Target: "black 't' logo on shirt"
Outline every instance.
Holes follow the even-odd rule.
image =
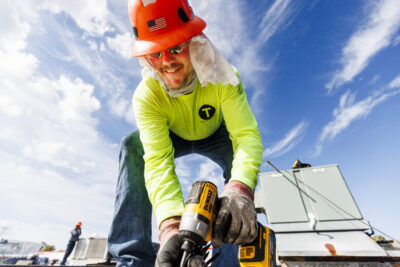
[[[209,105],[203,105],[199,110],[199,115],[202,119],[207,120],[209,120],[215,113],[215,108]]]

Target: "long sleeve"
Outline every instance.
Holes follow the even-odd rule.
[[[74,228],[74,229],[71,230],[71,236],[70,241],[78,241],[81,234],[81,230],[79,229]]]
[[[262,161],[262,154],[263,148],[260,133],[259,134],[257,123],[248,103],[242,84],[241,83],[236,87],[228,85],[221,92],[221,109],[223,114],[224,120],[231,138],[233,146],[234,156],[233,165],[231,175],[231,180],[239,181],[254,189],[257,183],[257,174]]]
[[[183,213],[184,207],[184,202],[179,181],[175,173],[174,155],[174,151],[171,140],[169,136],[168,119],[163,106],[162,97],[157,96],[157,92],[150,89],[159,86],[154,82],[149,80],[150,85],[141,84],[145,87],[146,92],[143,94],[136,93],[133,101],[136,120],[140,133],[140,137],[144,150],[145,154],[144,158],[145,162],[145,182],[149,197],[151,202],[159,225],[165,219],[174,216],[179,216]]]

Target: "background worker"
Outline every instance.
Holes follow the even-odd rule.
[[[246,96],[238,75],[225,59],[202,32],[206,25],[202,19],[196,16],[186,0],[130,0],[128,7],[135,39],[131,52],[133,56],[138,57],[143,68],[142,73],[143,79],[136,89],[133,99],[134,112],[139,131],[127,136],[121,141],[120,168],[117,186],[114,216],[108,239],[108,247],[120,266],[153,266],[156,257],[151,238],[151,216],[153,207],[159,228],[160,249],[156,261],[157,266],[178,266],[181,255],[179,232],[180,218],[184,209],[184,201],[179,180],[175,172],[174,158],[193,153],[204,155],[217,163],[223,170],[226,184],[220,197],[221,205],[215,224],[212,241],[214,248],[222,246],[223,252],[212,266],[237,266],[237,248],[230,256],[232,246],[221,243],[241,244],[253,241],[257,234],[257,220],[253,202],[254,194],[263,149],[256,121],[248,104]]]
[[[75,228],[71,230],[71,236],[67,245],[66,251],[62,260],[60,263],[60,265],[65,265],[67,258],[69,257],[73,250],[77,241],[79,241],[79,237],[81,234],[81,228],[82,222],[79,221],[75,226]]]

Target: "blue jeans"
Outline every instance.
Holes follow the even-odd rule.
[[[152,207],[146,191],[144,177],[144,162],[143,158],[144,152],[139,136],[139,132],[137,131],[127,136],[122,139],[119,160],[120,161],[115,203],[114,210],[114,215],[108,239],[108,249],[113,256],[118,262],[117,266],[130,266],[147,267],[154,266],[155,262],[156,254],[151,238],[152,234]],[[177,158],[188,154],[195,153],[205,156],[217,163],[222,169],[225,182],[229,181],[231,173],[233,154],[232,144],[229,138],[229,134],[225,127],[221,126],[215,133],[206,139],[195,141],[191,141],[185,140],[170,132],[170,136],[175,152],[174,156]],[[213,266],[239,266],[237,255],[238,250],[237,246],[224,244],[220,249],[214,252],[221,250],[221,255],[214,261]]]
[[[75,246],[76,242],[77,241],[69,241],[67,245],[66,251],[62,260],[60,263],[60,265],[65,265],[67,258],[69,257],[73,250]]]

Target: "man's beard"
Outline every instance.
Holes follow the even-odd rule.
[[[193,71],[191,74],[191,76],[187,75],[187,79],[188,81],[184,84],[186,85],[176,89],[169,88],[163,81],[163,86],[166,93],[172,97],[176,97],[187,94],[191,93],[195,88],[198,80],[196,73]]]

